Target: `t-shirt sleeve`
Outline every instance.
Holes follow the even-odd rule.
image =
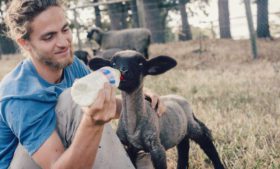
[[[53,103],[44,102],[28,100],[10,100],[5,107],[5,117],[4,119],[9,127],[22,145],[23,145],[30,155],[37,151],[40,147],[50,136],[55,129],[56,123],[55,112]]]
[[[8,168],[9,165],[11,160],[12,160],[15,150],[17,146],[18,142],[17,138],[14,136],[12,132],[3,120],[1,115],[0,117],[0,154],[0,168]]]

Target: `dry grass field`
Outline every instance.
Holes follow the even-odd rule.
[[[184,96],[192,106],[197,118],[201,119],[212,131],[213,137],[219,153],[225,165],[230,169],[280,169],[280,59],[280,38],[273,41],[258,40],[258,47],[260,58],[252,61],[249,41],[215,40],[202,41],[202,52],[198,52],[199,46],[199,41],[183,42],[178,42],[161,45],[152,45],[150,49],[151,56],[160,55],[168,55],[174,57],[178,63],[177,67],[170,71],[160,76],[150,76],[146,78],[145,86],[160,94],[174,93]],[[190,168],[195,169],[213,168],[210,162],[199,147],[192,142],[190,150]],[[3,58],[0,62],[0,79],[22,58],[18,57]],[[170,169],[176,168],[176,151],[173,149],[168,151],[168,165]]]

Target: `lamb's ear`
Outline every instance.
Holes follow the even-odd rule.
[[[94,71],[106,66],[111,66],[111,64],[109,60],[107,60],[100,58],[94,58],[90,60],[88,66],[89,64],[90,69]]]
[[[157,56],[157,57],[150,59],[152,60],[147,61],[146,71],[146,75],[156,75],[161,74],[169,70],[177,65],[177,61],[172,58],[168,56]]]
[[[91,30],[87,32],[87,39],[90,40],[92,39],[93,34],[93,30]]]

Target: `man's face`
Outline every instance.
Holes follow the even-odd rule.
[[[38,64],[42,64],[51,68],[52,69],[62,69],[67,66],[73,62],[72,39],[72,34],[64,12],[62,8],[58,7],[50,7],[44,11],[34,18],[30,25],[31,31],[29,40],[26,39],[27,49],[30,53],[33,60]]]

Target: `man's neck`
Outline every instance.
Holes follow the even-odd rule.
[[[48,66],[44,64],[33,59],[31,59],[33,64],[34,64],[36,70],[41,77],[45,80],[50,83],[58,83],[60,82],[62,77],[63,69],[55,69]]]

